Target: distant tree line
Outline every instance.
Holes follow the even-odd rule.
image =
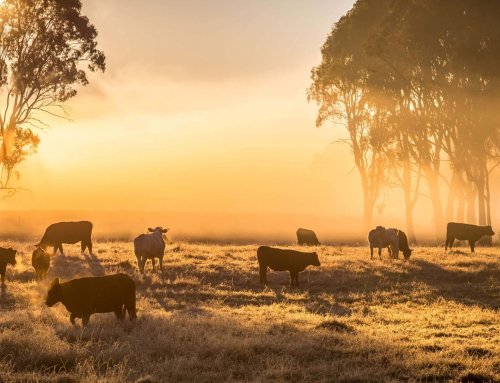
[[[407,231],[411,240],[415,240],[413,213],[423,189],[432,202],[436,236],[441,237],[445,220],[466,221],[483,225],[491,224],[491,207],[490,176],[500,163],[500,2],[489,0],[358,0],[350,11],[336,23],[322,48],[322,63],[312,70],[312,84],[308,91],[308,98],[318,103],[317,127],[329,121],[345,125],[355,164],[361,178],[364,200],[364,229],[370,228],[377,201],[384,187],[400,187],[404,195]],[[444,202],[441,195],[448,195]]]

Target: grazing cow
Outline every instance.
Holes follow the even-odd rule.
[[[411,256],[412,250],[409,248],[407,236],[403,231],[393,228],[386,229],[381,226],[377,226],[376,229],[370,231],[368,237],[370,245],[370,255],[373,259],[373,249],[378,247],[378,254],[380,259],[381,257],[382,248],[388,248],[389,253],[391,258],[398,258],[400,249],[407,260]]]
[[[137,260],[140,272],[144,273],[145,264],[148,259],[150,259],[152,263],[153,271],[155,266],[155,258],[159,258],[160,271],[162,269],[165,246],[164,235],[169,229],[164,229],[161,227],[157,227],[153,229],[148,227],[149,234],[142,234],[134,239],[134,250]]]
[[[46,251],[39,247],[33,251],[32,256],[32,265],[34,268],[38,279],[41,280],[45,279],[49,268],[50,268],[50,255]]]
[[[136,319],[136,297],[135,293],[136,289],[135,283],[131,277],[125,274],[117,274],[98,277],[90,277],[75,279],[62,283],[57,278],[53,280],[49,288],[46,299],[46,305],[50,307],[59,302],[63,304],[70,313],[70,322],[75,325],[75,318],[82,318],[83,325],[87,325],[91,314],[98,313],[105,313],[114,312],[118,319],[123,319],[128,311],[130,321]]]
[[[9,248],[8,249],[0,247],[0,267],[1,283],[1,287],[4,288],[5,286],[5,277],[7,264],[9,264],[13,266],[16,265],[16,261],[15,256],[17,252],[15,249]]]
[[[35,246],[40,247],[46,250],[48,246],[54,247],[54,255],[59,248],[60,253],[63,254],[63,249],[62,244],[74,244],[81,241],[81,252],[83,253],[87,247],[91,255],[92,253],[92,246],[91,237],[93,225],[88,221],[80,221],[78,222],[63,222],[55,223],[47,227],[47,228],[40,242]]]
[[[300,245],[320,245],[320,243],[314,231],[307,229],[299,228],[296,233],[299,246]]]
[[[260,246],[257,251],[257,255],[260,271],[260,283],[267,285],[267,267],[275,271],[289,271],[290,275],[290,282],[291,286],[298,286],[298,273],[303,271],[310,265],[317,266],[321,265],[316,252],[304,252],[274,248],[266,246]]]
[[[445,252],[449,246],[450,250],[453,245],[455,239],[462,240],[467,240],[470,246],[471,252],[474,254],[475,244],[481,237],[486,236],[492,236],[495,234],[493,231],[491,226],[480,226],[468,224],[451,222],[447,226],[447,230],[445,248]]]

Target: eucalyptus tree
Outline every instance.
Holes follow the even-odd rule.
[[[365,47],[384,15],[391,0],[359,0],[349,12],[336,23],[322,48],[322,63],[312,70],[312,84],[308,91],[308,99],[316,101],[319,106],[318,115],[316,123],[318,127],[329,121],[346,126],[348,139],[344,141],[350,145],[363,190],[363,227],[365,231],[370,227],[376,202],[380,194],[386,175],[385,139],[383,119],[384,115],[371,104],[367,88],[370,73],[373,69],[371,59],[366,53]]]
[[[13,194],[18,189],[11,183],[18,175],[16,168],[22,161],[35,152],[40,141],[37,130],[47,125],[47,116],[64,117],[63,103],[77,94],[77,86],[88,84],[87,71],[105,71],[105,56],[97,47],[97,30],[81,12],[82,4],[80,0],[4,0],[0,5],[0,176],[0,189],[8,196]]]

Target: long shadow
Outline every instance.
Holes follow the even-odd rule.
[[[428,262],[424,260],[416,260],[415,264],[419,267],[414,273],[415,278],[435,289],[436,295],[466,305],[479,306],[496,310],[500,308],[500,284],[499,280],[500,272],[496,264],[480,263],[473,263],[480,268],[480,270],[471,272],[460,270],[453,270],[445,269],[433,263]],[[460,266],[459,262],[456,266]]]

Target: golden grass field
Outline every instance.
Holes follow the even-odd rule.
[[[465,247],[446,254],[443,248],[416,248],[410,262],[390,261],[386,251],[382,260],[370,260],[368,248],[325,246],[315,248],[323,265],[318,268],[311,267],[299,276],[301,286],[290,289],[288,272],[268,272],[269,288],[259,286],[256,245],[222,245],[179,243],[167,246],[163,272],[152,272],[149,262],[144,277],[138,274],[132,243],[120,242],[95,242],[95,256],[81,255],[78,246],[65,246],[66,255],[53,256],[48,280],[58,275],[63,281],[75,277],[120,272],[129,273],[137,282],[138,320],[134,323],[117,321],[113,314],[98,314],[91,316],[89,327],[71,326],[65,306],[44,307],[43,301],[48,282],[38,284],[31,266],[31,248],[27,243],[5,242],[1,245],[17,248],[20,253],[16,267],[8,266],[6,291],[0,297],[0,382],[227,382],[231,381],[252,382],[281,381],[292,382],[413,382],[500,381],[500,249],[478,247],[476,255],[469,255]]]

